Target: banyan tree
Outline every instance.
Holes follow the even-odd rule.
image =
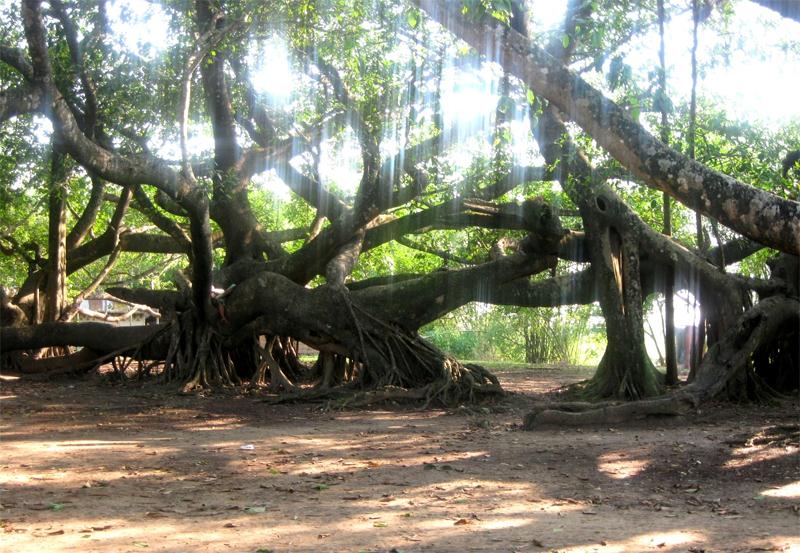
[[[534,309],[598,302],[606,325],[607,347],[594,377],[579,390],[586,401],[547,406],[528,416],[525,424],[568,423],[683,412],[713,397],[764,397],[798,388],[800,206],[789,185],[799,177],[790,160],[781,175],[781,158],[762,157],[769,182],[744,181],[698,160],[685,141],[678,146],[642,112],[666,112],[664,86],[632,103],[595,78],[620,69],[612,60],[634,33],[664,23],[664,3],[569,0],[559,31],[544,36],[527,30],[538,14],[523,2],[332,0],[317,2],[253,2],[246,0],[169,0],[124,7],[101,0],[20,0],[0,13],[0,131],[2,135],[2,256],[5,282],[0,333],[2,363],[28,373],[79,371],[126,359],[139,360],[139,374],[178,384],[183,391],[244,385],[267,386],[284,397],[404,398],[451,405],[503,393],[497,379],[481,366],[462,363],[420,336],[419,328],[472,301]],[[689,383],[675,388],[652,364],[645,347],[643,304],[649,295],[688,289],[700,302],[703,325]],[[695,242],[665,233],[628,200],[633,188],[697,215],[700,232]],[[75,320],[85,299],[98,293],[159,317],[154,325],[126,326]],[[120,262],[134,265],[170,266],[170,286],[148,287],[117,275]],[[469,79],[491,83],[491,93],[454,111],[448,91]],[[405,273],[393,270],[393,248],[413,248],[429,261]],[[744,277],[731,268],[751,255],[770,257],[762,278]],[[264,196],[278,183],[287,190],[290,214],[271,212]],[[27,228],[24,213],[45,212],[46,230]],[[299,342],[319,351],[315,364],[300,362]],[[695,1],[695,26],[718,6]],[[454,251],[452,236],[471,239],[468,255]],[[527,155],[514,148],[522,128],[529,144]],[[165,33],[157,41],[146,37],[159,24]]]

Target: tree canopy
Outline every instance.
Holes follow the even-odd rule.
[[[473,301],[526,310],[596,303],[603,313],[608,344],[595,376],[580,391],[586,399],[652,399],[636,404],[639,413],[675,412],[721,394],[752,397],[797,388],[799,223],[797,151],[800,135],[798,120],[767,128],[742,119],[711,98],[698,97],[698,29],[724,25],[751,2],[568,0],[559,25],[543,28],[544,4],[517,0],[261,2],[242,0],[181,0],[126,4],[101,0],[20,0],[0,12],[0,195],[0,274],[9,287],[2,292],[1,357],[25,372],[82,370],[110,360],[138,358],[140,374],[156,374],[189,390],[246,383],[270,386],[295,398],[367,393],[453,404],[503,392],[496,378],[481,366],[461,363],[420,336],[420,328]],[[667,377],[655,369],[645,349],[643,304],[654,294],[663,294],[670,306],[675,290],[688,290],[702,306],[689,384],[664,397],[675,381],[671,306],[667,311]],[[101,294],[158,318],[156,324],[132,328],[94,321],[83,300]],[[690,61],[664,59],[665,25],[684,17],[695,27]],[[660,61],[638,62],[644,37],[661,37]],[[692,73],[691,99],[684,99],[672,89],[673,73]],[[765,21],[792,26],[798,13],[763,10]],[[298,340],[320,351],[313,367],[299,359]],[[797,33],[781,38],[786,56],[800,57]],[[701,71],[731,55],[729,43],[710,54]]]

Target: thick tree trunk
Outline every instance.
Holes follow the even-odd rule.
[[[588,382],[584,391],[589,397],[598,398],[638,399],[659,395],[662,390],[662,379],[650,360],[645,345],[645,337],[643,327],[643,302],[639,262],[639,238],[636,225],[628,214],[607,213],[615,207],[603,193],[593,193],[590,187],[581,197],[580,209],[584,222],[601,306],[606,323],[607,348],[593,378]]]
[[[735,391],[735,397],[741,400],[738,391],[743,389],[742,380],[750,383],[751,399],[773,395],[774,391],[767,383],[764,374],[796,374],[797,360],[797,341],[800,336],[800,304],[796,298],[777,296],[765,299],[742,315],[739,319],[709,351],[698,370],[697,378],[689,385],[663,397],[619,405],[609,404],[585,404],[576,409],[559,410],[559,403],[538,408],[525,417],[524,426],[528,431],[553,425],[557,426],[618,423],[653,416],[689,414],[701,404],[715,398],[729,396],[731,390]],[[796,390],[796,382],[789,384],[794,387],[785,390]]]

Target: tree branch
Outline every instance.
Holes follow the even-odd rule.
[[[497,59],[504,69],[519,77],[538,94],[546,98],[585,130],[614,157],[649,186],[665,192],[686,205],[716,219],[732,229],[756,241],[795,255],[800,254],[800,203],[784,199],[746,184],[689,159],[664,145],[637,123],[622,109],[579,77],[570,73],[564,66],[530,41],[513,31],[509,32],[495,24],[476,25],[468,22],[457,6],[431,0],[416,0],[416,4],[423,8],[433,19],[491,59]]]

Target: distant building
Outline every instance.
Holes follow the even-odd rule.
[[[137,309],[125,304],[104,298],[88,298],[81,303],[77,320],[82,321],[96,321],[105,322],[117,326],[141,326],[147,324],[153,324],[153,319],[158,323],[158,318],[152,313],[145,310]]]

